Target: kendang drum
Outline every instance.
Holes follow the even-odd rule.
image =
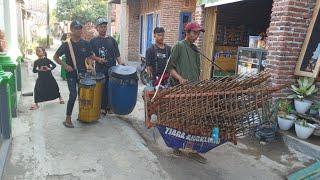
[[[94,75],[90,75],[92,79],[96,81],[96,84],[94,92],[94,107],[100,109],[101,109],[102,94],[105,84],[105,75],[102,73],[98,72]],[[100,111],[99,113],[99,119],[100,117]]]
[[[97,84],[96,78],[97,80],[96,76],[92,76],[89,74],[83,74],[85,75],[80,75],[81,81],[80,79],[79,88],[80,86],[79,95],[79,112],[78,119],[79,121],[88,123],[96,121],[101,118],[100,117],[100,109],[101,99],[102,89],[103,85],[98,84],[101,83],[100,78],[104,79],[100,76]]]
[[[110,68],[109,75],[109,84],[108,96],[109,104],[113,113],[121,115],[126,115],[132,112],[136,104],[137,99],[138,85],[138,78],[136,70],[136,68],[129,66],[117,65],[119,66],[114,66]]]

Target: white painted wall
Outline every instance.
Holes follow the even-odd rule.
[[[0,0],[0,30],[4,30],[4,13],[3,8],[4,10],[4,4],[3,0]]]
[[[16,6],[16,2],[13,0],[3,0],[3,7],[1,10],[3,13],[3,18],[0,19],[4,19],[4,25],[5,33],[8,44],[8,55],[12,57],[13,60],[17,60],[16,59],[20,54],[20,52],[18,46],[18,40],[17,21]]]

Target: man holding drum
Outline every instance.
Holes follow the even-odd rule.
[[[106,79],[105,83],[105,87],[103,91],[102,97],[101,110],[104,115],[107,113],[111,113],[110,109],[108,106],[107,96],[108,88],[108,82],[109,78],[108,74],[109,68],[116,65],[117,63],[124,66],[124,62],[121,60],[118,45],[115,39],[107,34],[107,29],[108,21],[104,18],[102,18],[102,17],[97,19],[96,24],[99,35],[91,40],[90,42],[94,55],[93,60],[97,61],[96,62],[96,72],[99,72],[104,74]]]
[[[66,119],[63,123],[64,126],[68,128],[72,128],[74,127],[71,120],[71,116],[73,109],[77,96],[77,85],[79,82],[78,74],[86,72],[86,67],[84,63],[92,57],[92,51],[89,43],[81,38],[82,30],[82,24],[76,20],[71,23],[70,27],[71,31],[71,38],[62,44],[56,52],[53,58],[60,65],[67,71],[66,78],[67,76],[67,81],[69,92],[69,99],[67,105]],[[66,57],[66,62],[64,62],[59,58],[63,55],[67,56]]]

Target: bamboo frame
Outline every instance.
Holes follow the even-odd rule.
[[[320,18],[320,17],[318,17],[319,13],[320,4],[320,0],[317,0],[316,5],[313,12],[312,19],[308,28],[307,34],[304,42],[302,48],[295,70],[295,75],[301,76],[305,76],[315,78],[318,76],[320,67],[320,58],[317,59],[317,61],[316,65],[312,71],[312,72],[305,71],[301,70],[301,67],[303,63],[303,61],[307,61],[305,60],[305,56],[310,39],[311,38],[315,23],[317,18],[319,18]],[[316,32],[314,33],[318,33],[320,32]],[[320,40],[319,38],[319,42],[320,44]]]

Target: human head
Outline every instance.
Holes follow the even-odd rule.
[[[164,40],[164,37],[165,31],[163,27],[156,27],[153,32],[154,32],[154,36],[155,42],[159,44],[163,44]]]
[[[40,46],[36,48],[36,56],[37,54],[38,58],[47,57],[47,52],[46,54],[45,48],[44,48]]]
[[[192,43],[194,43],[198,38],[200,34],[200,32],[205,32],[205,31],[198,23],[194,22],[191,22],[187,24],[185,28],[186,34],[186,38],[184,38]]]
[[[96,22],[97,30],[99,34],[99,36],[105,36],[107,32],[107,27],[108,23],[107,19],[106,19],[102,17],[101,17],[99,18],[98,18]]]
[[[82,33],[82,29],[83,27],[81,23],[79,21],[75,20],[73,21],[72,21],[70,25],[70,29],[72,33],[72,36],[78,38],[80,38]]]

